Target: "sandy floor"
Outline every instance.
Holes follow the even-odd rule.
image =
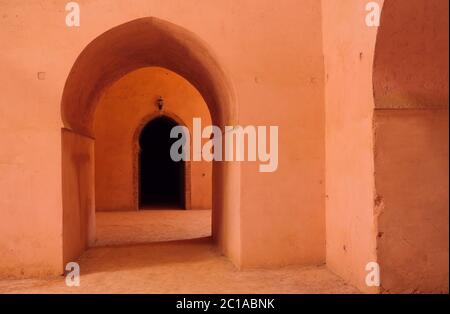
[[[147,210],[149,211],[131,212],[121,212],[117,213],[103,212],[97,213],[97,240],[96,247],[103,246],[134,244],[141,244],[157,242],[164,242],[178,240],[185,240],[202,238],[211,236],[211,210],[192,210],[188,211],[180,210]]]
[[[210,241],[210,211],[153,211],[136,213],[103,213],[98,215],[98,236],[97,247],[88,250],[80,260],[81,272],[81,287],[67,288],[63,277],[41,280],[0,280],[0,293],[169,293],[173,294],[192,293],[196,294],[213,293],[355,293],[359,292],[323,267],[288,267],[279,269],[238,271],[226,258],[220,255]],[[184,239],[181,241],[170,241],[174,239]]]

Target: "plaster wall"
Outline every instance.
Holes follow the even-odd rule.
[[[271,267],[294,264],[307,265],[325,263],[325,242],[324,161],[325,155],[324,122],[324,69],[322,48],[321,1],[274,1],[242,2],[246,9],[252,4],[252,12],[247,21],[239,21],[233,25],[235,37],[230,39],[235,48],[232,53],[238,62],[233,66],[239,66],[239,78],[234,82],[239,101],[239,124],[247,125],[279,126],[279,166],[275,173],[259,173],[258,163],[241,162],[241,217],[242,267]]]
[[[9,74],[0,78],[1,89],[0,110],[0,277],[48,276],[62,272],[62,223],[61,146],[61,122],[59,108],[60,98],[66,74],[62,72],[49,74],[49,69],[53,67],[56,57],[50,60],[42,48],[43,40],[41,35],[54,25],[45,18],[52,15],[42,9],[40,14],[35,14],[39,3],[25,3],[18,1],[0,1],[2,16],[0,20],[0,38],[3,43],[0,52],[0,65],[3,72]],[[68,43],[59,46],[60,52],[69,50]],[[60,59],[57,64],[65,63]]]
[[[449,1],[443,0],[435,0],[431,1],[419,0],[400,1],[386,0],[384,6],[377,40],[374,67],[374,93],[376,101],[375,105],[377,109],[425,109],[448,108],[448,100],[449,60],[448,55],[449,21],[448,17]]]
[[[139,132],[142,127],[153,118],[163,114],[174,117],[188,127],[192,136],[193,132],[193,118],[201,118],[203,128],[212,124],[208,108],[202,97],[195,88],[180,76],[168,70],[160,68],[143,68],[125,76],[108,89],[99,101],[97,108],[94,127],[96,159],[96,175],[95,179],[96,191],[96,211],[133,211],[138,209],[138,144]],[[212,209],[212,163],[202,161],[189,163],[188,175],[189,199],[189,209]],[[161,95],[165,103],[163,112],[159,112],[155,104]]]
[[[379,218],[378,251],[378,259],[382,270],[381,275],[383,292],[394,293],[448,293],[449,238],[448,161],[449,122],[447,110],[424,110],[404,109],[402,110],[377,110],[375,115],[376,131],[375,135],[376,155],[375,159],[376,171],[376,185],[382,214]]]
[[[449,2],[445,0],[428,1],[412,0],[405,5],[398,1],[385,1],[380,29],[378,34],[374,70],[374,89],[376,109],[374,119],[375,141],[375,177],[378,208],[380,213],[378,220],[378,258],[381,268],[381,283],[383,292],[392,293],[418,292],[427,293],[448,293],[448,258],[449,238],[448,221],[449,217],[448,186],[448,56],[448,16]]]
[[[379,290],[375,287],[367,287],[365,280],[367,275],[366,264],[377,261],[376,248],[376,237],[377,231],[374,205],[375,201],[372,128],[374,103],[371,77],[377,27],[367,27],[365,21],[366,13],[365,8],[367,1],[362,0],[346,1],[324,0],[322,4],[323,10],[323,32],[326,80],[325,85],[325,106],[326,128],[325,138],[326,152],[325,166],[326,180],[326,241],[327,267],[364,292],[375,293]],[[382,5],[382,1],[377,2]]]
[[[62,133],[62,158],[63,180],[63,258],[64,264],[77,261],[80,255],[89,247],[95,243],[95,204],[94,181],[94,140],[67,130],[63,128]]]

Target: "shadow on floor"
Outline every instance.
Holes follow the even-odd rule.
[[[166,265],[183,264],[189,264],[214,259],[223,258],[214,244],[211,237],[206,237],[197,239],[173,241],[130,245],[115,245],[92,248],[85,252],[80,259],[80,265],[84,274],[103,272],[110,272],[143,268]]]

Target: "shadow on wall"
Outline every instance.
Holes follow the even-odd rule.
[[[448,35],[448,16],[449,2],[445,0],[410,0],[407,4],[403,1],[387,0],[384,5],[377,42],[373,78],[376,110],[374,117],[375,139],[375,179],[378,204],[378,258],[381,269],[382,291],[390,293],[415,292],[448,293],[449,234],[448,163],[449,122],[448,117]]]

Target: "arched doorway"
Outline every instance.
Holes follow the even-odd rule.
[[[161,67],[177,73],[193,85],[201,95],[209,108],[213,125],[221,127],[238,124],[237,110],[233,90],[223,70],[205,43],[194,34],[184,28],[156,18],[149,17],[135,20],[110,29],[92,41],[77,58],[67,79],[62,97],[61,112],[64,129],[62,136],[62,157],[66,162],[63,166],[62,176],[63,196],[63,262],[74,260],[90,245],[95,237],[95,218],[92,218],[95,210],[95,188],[92,184],[97,176],[93,165],[95,140],[94,125],[98,101],[110,86],[132,71],[147,67]],[[233,260],[236,264],[240,263],[241,242],[240,223],[240,165],[236,162],[220,163],[216,161],[213,165],[212,194],[212,230],[214,242],[218,244],[222,252]],[[87,166],[83,177],[90,184],[80,184],[80,174],[77,167],[80,155]],[[86,222],[77,218],[77,222],[73,223],[73,217],[89,216]],[[66,172],[66,168],[75,170]],[[87,234],[89,240],[85,240]]]
[[[167,208],[185,208],[185,175],[186,169],[184,161],[177,162],[172,160],[170,153],[171,146],[178,139],[171,139],[170,134],[171,130],[179,124],[172,119],[166,116],[162,116],[154,119],[147,123],[141,132],[139,138],[139,145],[140,149],[138,158],[139,162],[139,209]]]

